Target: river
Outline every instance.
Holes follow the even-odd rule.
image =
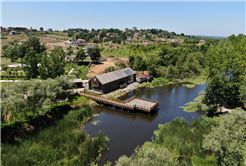
[[[151,88],[144,87],[144,88],[137,89],[120,98],[121,100],[125,100],[130,98],[136,96],[159,101],[159,105],[157,109],[149,116],[143,112],[129,112],[113,107],[100,106],[96,106],[95,109],[100,115],[100,116],[95,117],[86,123],[84,130],[93,137],[97,135],[99,131],[103,132],[104,134],[108,136],[110,140],[109,145],[109,150],[102,153],[101,159],[98,163],[99,166],[105,164],[107,160],[108,160],[114,163],[119,157],[125,154],[129,157],[133,153],[135,148],[139,145],[141,146],[145,141],[151,141],[151,138],[153,135],[154,130],[158,129],[158,124],[163,124],[171,121],[177,117],[182,117],[188,121],[192,122],[191,121],[204,115],[204,112],[191,112],[193,113],[184,112],[182,108],[178,106],[182,106],[197,97],[200,91],[205,90],[205,84],[195,86],[194,88],[188,88],[184,86],[171,85],[159,87]],[[100,120],[101,124],[97,125],[92,124],[92,121]]]

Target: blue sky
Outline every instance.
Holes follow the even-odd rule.
[[[166,1],[162,2],[89,2],[82,1],[78,2],[12,2],[4,1],[1,6],[2,8],[2,21],[1,25],[4,27],[24,26],[28,28],[32,27],[38,29],[42,26],[45,29],[51,28],[54,30],[61,30],[71,28],[85,28],[89,29],[94,28],[118,28],[120,29],[131,28],[135,26],[139,29],[156,28],[171,31],[178,33],[183,33],[193,35],[228,36],[232,34],[238,35],[240,33],[245,33],[245,2],[179,2],[181,1],[171,2]]]

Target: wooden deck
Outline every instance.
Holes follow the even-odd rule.
[[[101,102],[119,107],[126,108],[126,109],[135,110],[135,109],[147,112],[149,112],[150,114],[151,110],[152,110],[159,105],[159,101],[149,100],[151,99],[146,99],[138,97],[134,97],[127,101],[115,100],[116,99],[106,98],[101,96],[88,93],[82,92],[78,93],[83,96],[88,97],[94,100]]]

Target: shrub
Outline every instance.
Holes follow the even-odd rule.
[[[199,155],[204,156],[203,151],[202,144],[204,137],[204,135],[209,134],[211,130],[211,127],[216,125],[216,123],[213,119],[207,118],[199,118],[193,121],[191,125],[182,118],[177,118],[171,122],[164,125],[159,125],[159,130],[155,132],[155,138],[157,143],[170,150],[176,149],[178,152],[180,157],[185,159],[186,160],[188,159],[195,154],[195,155]]]
[[[117,162],[116,160],[116,166],[157,166],[155,165],[171,166],[178,165],[178,163],[172,153],[167,150],[168,149],[162,148],[157,148],[153,143],[149,142],[146,142],[140,149],[136,148],[135,150],[137,153],[137,155],[135,159],[128,158],[128,157],[124,155],[119,158]]]
[[[168,79],[159,77],[160,78],[154,78],[153,82],[152,80],[152,85],[155,86],[160,86],[165,84],[169,82],[169,80]]]

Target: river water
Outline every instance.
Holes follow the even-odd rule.
[[[163,124],[171,121],[177,117],[182,117],[186,120],[191,122],[193,120],[204,115],[204,112],[191,112],[193,113],[184,112],[182,108],[178,108],[191,101],[198,96],[199,92],[205,89],[205,84],[201,84],[193,88],[188,88],[184,86],[171,85],[159,87],[151,88],[146,87],[135,90],[120,98],[121,100],[125,100],[130,98],[136,96],[159,101],[159,106],[150,116],[146,113],[142,112],[128,112],[125,110],[113,107],[99,106],[95,107],[95,110],[101,115],[96,117],[95,117],[86,123],[85,127],[85,131],[93,137],[97,136],[98,132],[101,131],[110,138],[109,146],[109,150],[102,153],[101,160],[98,162],[99,166],[105,164],[107,160],[108,160],[114,163],[119,157],[125,154],[129,157],[133,153],[135,148],[139,145],[141,146],[145,141],[151,141],[151,138],[153,135],[154,130],[158,129],[158,124]],[[101,124],[97,125],[92,124],[92,121],[100,120]]]

